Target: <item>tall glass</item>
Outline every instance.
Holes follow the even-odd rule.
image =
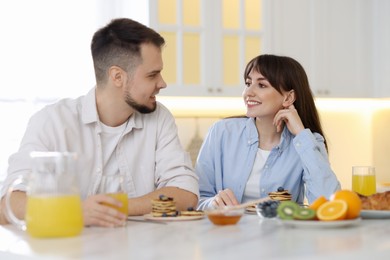
[[[122,174],[114,174],[110,175],[103,175],[100,184],[98,188],[98,193],[101,194],[105,194],[114,198],[122,202],[122,207],[118,207],[111,204],[104,204],[111,207],[112,207],[125,214],[128,215],[128,192],[127,187],[125,181],[125,176]]]
[[[369,196],[376,193],[376,184],[375,167],[369,166],[353,166],[352,169],[352,190],[360,194],[365,196]]]

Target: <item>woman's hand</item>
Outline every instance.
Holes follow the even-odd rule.
[[[214,198],[213,205],[216,207],[222,207],[227,206],[238,205],[239,204],[233,192],[229,189],[224,189],[226,190],[219,191],[217,195]]]
[[[127,220],[127,216],[119,211],[107,205],[108,204],[120,207],[123,206],[121,202],[107,195],[100,194],[90,196],[84,201],[82,205],[83,210],[84,226],[92,226],[113,227],[124,226]]]
[[[283,127],[283,123],[285,123],[290,132],[294,135],[295,135],[299,134],[303,129],[304,131],[304,126],[297,111],[294,106],[295,105],[290,105],[288,108],[284,109],[278,111],[274,118],[274,122],[273,122],[276,127],[277,132],[278,132],[282,131]]]

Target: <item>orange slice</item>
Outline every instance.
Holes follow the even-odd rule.
[[[317,212],[317,216],[319,220],[328,221],[342,220],[346,218],[348,210],[348,205],[346,201],[342,200],[331,200],[333,201],[328,201],[323,204],[318,208]]]
[[[317,210],[321,205],[328,201],[324,196],[321,196],[317,198],[313,203],[309,205],[309,209],[310,208],[314,210]]]
[[[337,190],[330,198],[330,200],[342,200],[346,201],[348,206],[348,210],[346,218],[348,219],[352,219],[356,218],[360,216],[360,212],[362,207],[362,203],[359,197],[356,192],[349,190]]]

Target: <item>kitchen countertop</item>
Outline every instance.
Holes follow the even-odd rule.
[[[128,221],[127,226],[119,228],[101,228],[95,227],[85,228],[80,236],[69,238],[43,239],[36,239],[10,225],[0,226],[0,259],[24,259],[28,257],[32,259],[196,259],[296,259],[377,259],[390,258],[390,219],[372,220],[366,219],[347,227],[329,228],[317,227],[313,228],[289,227],[281,224],[279,219],[262,219],[255,215],[244,215],[238,224],[229,226],[215,226],[206,218],[199,220],[168,222],[165,224],[147,223]]]

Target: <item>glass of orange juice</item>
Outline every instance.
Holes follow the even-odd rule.
[[[112,174],[108,175],[103,175],[100,184],[98,188],[98,193],[102,194],[106,194],[122,202],[122,207],[117,207],[113,205],[109,204],[105,204],[108,206],[112,207],[125,214],[128,215],[128,196],[127,187],[125,181],[125,175],[123,174]]]
[[[376,184],[375,167],[371,166],[353,166],[352,169],[352,190],[360,194],[360,195],[369,196],[376,193]]]

